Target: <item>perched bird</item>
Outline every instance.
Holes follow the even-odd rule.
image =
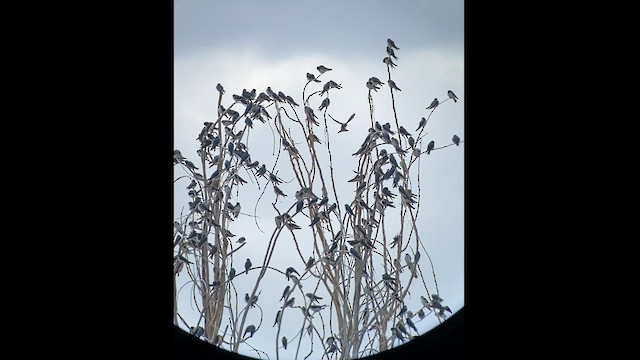
[[[414,263],[416,264],[418,263],[421,256],[420,252],[418,251],[416,251],[416,254],[414,256]]]
[[[253,325],[248,325],[243,335],[243,338],[249,331],[250,335],[249,337],[252,337],[256,330],[256,327]]]
[[[457,135],[453,135],[452,140],[453,143],[457,146],[459,146],[460,139]]]
[[[317,301],[323,298],[321,297],[319,297],[312,293],[307,293],[306,296],[310,299],[311,303],[315,302],[319,302]]]
[[[435,98],[432,102],[426,109],[435,109],[439,104],[439,102],[437,98]]]
[[[294,100],[291,96],[287,95],[285,99],[287,102],[288,103],[292,106],[299,106]]]
[[[288,300],[285,304],[283,308],[284,308],[288,307],[293,306],[294,302],[295,302],[295,298],[292,298]]]
[[[418,314],[419,319],[421,319],[421,320],[426,316],[423,310],[424,309],[420,309],[417,314]]]
[[[272,327],[274,327],[280,320],[281,309],[280,311],[279,309],[276,315],[275,321]]]
[[[401,89],[399,89],[393,80],[388,80],[388,84],[392,90],[393,89],[399,91],[401,91]]]
[[[457,102],[458,98],[457,97],[453,92],[452,90],[448,90],[447,94],[449,95],[447,96],[455,101],[453,102]]]
[[[229,280],[227,281],[230,281],[235,277],[236,271],[232,266],[229,271],[229,275],[228,276]]]
[[[321,111],[329,106],[330,102],[329,98],[327,96],[322,102],[318,110]]]
[[[421,296],[420,299],[423,306],[429,308],[427,309],[431,309],[431,307],[428,300],[423,296]]]
[[[217,91],[218,91],[223,94],[225,93],[225,91],[223,87],[219,82],[216,87]]]
[[[313,267],[314,262],[314,258],[313,257],[309,257],[309,258],[306,264],[305,270],[308,270],[312,265]]]
[[[360,255],[355,248],[351,248],[350,250],[350,254],[356,258],[360,260],[362,260],[362,259]]]
[[[310,143],[316,142],[320,144],[322,144],[322,143],[318,137],[314,134],[310,132],[308,136],[308,141],[309,139]]]
[[[407,325],[409,325],[415,332],[419,332],[417,328],[411,319],[412,318],[408,316],[406,319]]]
[[[322,74],[328,71],[330,71],[333,69],[328,68],[323,65],[319,65],[317,68],[317,69],[320,73],[321,74]]]
[[[427,121],[423,116],[420,122],[419,121],[419,126],[417,127],[415,131],[417,131],[422,128],[426,125]]]
[[[389,37],[387,40],[387,46],[394,49],[399,50],[400,50],[400,48],[396,46],[396,45],[393,40],[392,41]]]
[[[400,317],[406,313],[408,309],[408,306],[405,304],[402,308],[400,312],[398,313],[397,317]]]
[[[236,243],[242,244],[247,241],[246,240],[246,239],[243,235],[243,237],[240,237],[237,241]]]
[[[402,266],[399,260],[397,258],[393,260],[393,263],[396,270],[397,271],[400,273],[402,273]]]
[[[277,196],[281,196],[285,197],[287,196],[286,194],[282,192],[283,191],[276,186],[278,185],[274,185],[274,191]]]
[[[387,45],[386,51],[388,55],[396,60],[398,60],[398,58],[395,54],[394,49],[388,46]]]
[[[248,257],[245,263],[245,269],[247,273],[250,269],[252,265],[252,264],[249,258]]]
[[[288,295],[290,288],[290,287],[288,284],[285,288],[281,298],[278,300],[281,301]]]
[[[257,170],[256,175],[259,176],[263,176],[266,172],[267,170],[265,164],[261,164],[263,165]]]
[[[282,339],[282,343],[285,350],[287,349],[287,343],[288,341],[285,335],[284,337],[283,335]]]
[[[307,72],[306,77],[309,82],[312,81],[316,82],[320,82],[320,80],[317,80],[313,74],[309,73],[308,74]]]
[[[429,155],[431,150],[433,150],[435,146],[435,142],[433,140],[428,143],[426,154],[427,153]]]
[[[299,276],[300,274],[292,267],[288,267],[285,272],[285,274],[287,278],[287,280],[289,280],[292,273],[294,273],[298,275]]]
[[[395,64],[390,56],[388,56],[383,59],[383,63],[384,63],[391,67],[392,68],[394,68],[398,65],[396,64]]]
[[[409,136],[408,138],[408,142],[410,147],[413,147],[415,143],[415,139],[413,137]]]
[[[406,137],[411,137],[411,134],[409,133],[408,132],[403,126],[400,126],[398,130],[400,134]]]

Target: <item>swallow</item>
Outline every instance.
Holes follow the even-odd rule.
[[[256,175],[259,176],[263,176],[266,172],[267,170],[265,164],[261,164],[263,165],[257,170]]]
[[[308,74],[307,72],[306,77],[309,82],[313,81],[316,82],[320,82],[320,80],[317,80],[313,74],[309,73]]]
[[[248,257],[245,263],[245,269],[247,273],[248,273],[252,265],[252,264],[249,258]]]
[[[392,41],[389,37],[387,40],[387,46],[394,49],[399,50],[400,50],[400,48],[396,46],[396,45],[393,40]]]
[[[232,266],[230,270],[229,269],[229,273],[228,277],[230,279],[227,281],[230,281],[235,277],[236,271]]]
[[[322,111],[322,110],[327,108],[329,106],[330,102],[329,98],[327,96],[322,102],[319,108],[318,107],[318,111]]]
[[[278,185],[274,185],[274,191],[277,196],[281,196],[286,197],[287,195],[282,192],[283,191],[276,186]]]
[[[347,121],[343,123],[335,119],[330,115],[328,116],[337,123],[341,125],[341,129],[337,132],[339,133],[343,132],[348,131],[347,126],[348,123],[354,118],[356,114],[354,112],[348,119]]]
[[[288,103],[292,106],[299,106],[294,100],[291,96],[287,95],[285,99],[287,103]]]
[[[435,146],[435,142],[433,140],[428,143],[426,154],[427,153],[429,155],[431,150],[433,150]]]
[[[218,91],[222,94],[226,93],[225,92],[225,91],[223,87],[219,82],[216,87],[217,91]]]
[[[393,327],[391,329],[397,338],[401,340],[403,342],[405,341],[405,337],[404,339],[402,332],[398,329],[399,328]]]
[[[270,86],[268,86],[266,90],[267,95],[272,99],[275,101],[279,102],[283,102],[284,100],[282,99],[272,90]]]
[[[281,310],[278,310],[277,314],[276,315],[275,321],[272,327],[276,327],[275,326],[280,320]]]
[[[252,337],[256,330],[255,326],[253,325],[249,325],[246,329],[243,335],[243,338],[249,331],[250,335],[249,337]]]
[[[397,317],[400,317],[406,313],[408,309],[407,305],[405,304],[402,308],[400,312],[398,313]]]
[[[419,126],[417,127],[415,131],[417,131],[422,128],[426,125],[427,121],[423,116],[420,122],[419,121]]]
[[[319,74],[322,74],[328,71],[330,71],[333,69],[328,68],[323,65],[318,65],[316,69],[321,73]]]
[[[292,267],[288,267],[285,272],[285,274],[287,278],[287,280],[289,280],[292,273],[294,273],[298,275],[299,276],[300,274]]]
[[[387,54],[391,57],[396,60],[398,60],[398,58],[395,54],[394,49],[388,46],[387,45],[386,50]]]
[[[305,270],[308,270],[312,265],[313,267],[314,262],[314,258],[313,257],[309,257],[309,258],[306,264]]]
[[[362,260],[361,256],[360,255],[355,249],[356,248],[351,248],[350,250],[350,254],[356,258],[360,260]]]
[[[292,298],[288,300],[285,304],[283,308],[284,308],[288,307],[293,306],[294,302],[295,302],[295,298]]]
[[[421,320],[426,316],[423,310],[421,309],[420,309],[417,314],[420,320]]]
[[[391,67],[392,68],[394,68],[398,65],[396,64],[395,64],[390,56],[388,56],[383,59],[383,63],[384,63]]]
[[[241,244],[243,244],[246,240],[247,239],[243,236],[244,237],[240,237],[236,242],[236,243]]]
[[[288,297],[289,291],[290,291],[290,287],[291,286],[287,285],[284,290],[282,296],[279,301],[281,301],[287,297]]]
[[[285,335],[284,337],[283,335],[282,339],[282,343],[285,350],[287,349],[287,345],[288,341]]]
[[[414,264],[417,264],[421,256],[420,252],[418,251],[416,251],[416,254],[414,256]]]
[[[198,337],[204,335],[205,329],[200,326],[196,326],[198,327],[190,327],[190,334],[195,336]]]
[[[370,77],[368,81],[375,85],[383,85],[384,83],[380,81],[377,77]]]
[[[388,84],[390,88],[398,91],[401,91],[401,89],[399,89],[393,80],[388,80]]]
[[[329,254],[336,250],[338,245],[337,241],[333,241],[331,246],[327,252],[327,254]]]
[[[314,113],[313,109],[307,106],[305,106],[305,112],[307,119],[308,122],[311,122],[319,127],[320,123],[316,121],[317,117]]]
[[[322,144],[318,137],[314,134],[310,132],[307,139],[311,142],[310,143],[316,142],[320,144]]]
[[[184,159],[183,161],[184,165],[192,171],[195,170],[200,169],[196,167],[191,161]]]
[[[460,139],[457,135],[453,135],[452,140],[453,143],[457,146],[459,146]]]
[[[427,300],[424,296],[421,296],[420,299],[423,306],[429,309],[431,309],[431,306]]]
[[[408,325],[417,333],[419,332],[417,328],[411,319],[411,318],[409,315],[406,319],[407,325]]]
[[[455,101],[453,102],[457,102],[458,98],[457,97],[453,92],[452,90],[448,90],[447,94],[449,95],[447,96]]]
[[[415,144],[415,139],[413,137],[409,136],[408,138],[408,142],[410,147],[413,148]]]
[[[307,293],[306,296],[310,299],[311,303],[315,302],[319,302],[317,301],[323,298],[321,297],[319,297],[312,293]]]
[[[432,102],[426,109],[435,109],[439,104],[439,102],[437,98],[435,98]]]

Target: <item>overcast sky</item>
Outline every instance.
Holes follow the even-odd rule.
[[[338,196],[353,197],[353,185],[348,182],[357,166],[357,158],[352,156],[363,141],[370,124],[366,80],[374,75],[386,83],[387,69],[383,62],[387,38],[393,39],[399,48],[391,76],[402,91],[394,93],[399,122],[413,134],[422,116],[427,117],[430,111],[425,109],[435,97],[444,102],[448,90],[453,90],[459,98],[459,102],[447,101],[438,107],[429,121],[427,134],[422,145],[424,151],[429,140],[435,140],[436,147],[450,144],[454,133],[464,140],[464,1],[363,1],[299,1],[287,0],[255,1],[244,0],[228,1],[174,0],[174,147],[190,160],[196,160],[197,136],[205,121],[216,121],[217,83],[222,84],[227,92],[222,101],[226,108],[232,103],[231,94],[241,94],[243,89],[265,91],[267,86],[290,95],[300,104],[307,71],[318,75],[316,68],[320,63],[334,70],[324,74],[320,85],[310,84],[307,92],[318,90],[330,78],[344,87],[332,90],[329,114],[340,120],[346,120],[352,113],[356,113],[347,133],[338,134],[339,124],[329,123],[329,132],[333,156]],[[464,142],[458,147],[451,146],[420,158],[421,197],[418,232],[434,263],[440,295],[454,313],[464,306]],[[252,243],[238,252],[233,267],[241,270],[247,257],[255,264],[260,263],[273,227],[273,191],[268,187],[259,204],[255,203],[265,185],[263,180],[259,187],[253,183],[245,184],[237,200],[243,204],[242,212],[252,215],[255,207],[258,220],[243,214],[231,226],[232,231]],[[262,283],[261,305],[264,311],[264,332],[271,332],[278,299],[287,283],[283,276],[268,275]],[[272,129],[265,124],[258,124],[248,135],[252,158],[270,166],[275,162]],[[290,238],[283,235],[276,252],[281,257],[272,261],[271,266],[304,268]],[[385,84],[379,92],[373,93],[376,121],[394,123],[389,90]],[[176,218],[189,201],[185,188],[190,180],[176,181],[174,196]],[[188,285],[180,294],[179,311],[188,323],[197,321],[197,314],[192,315]],[[235,281],[241,306],[244,293],[251,290],[259,269]],[[274,333],[263,339],[257,336],[251,345],[268,353],[274,359]],[[280,187],[291,197],[279,201],[279,207],[286,208],[298,186],[295,181]],[[417,325],[421,332],[426,332],[439,323],[432,315]],[[434,284],[424,255],[421,263],[429,288]],[[293,176],[284,162],[278,166],[284,179],[291,180]],[[282,359],[294,358],[294,347],[279,353]],[[410,304],[419,304],[421,293],[409,296]],[[249,347],[241,346],[240,353],[256,357]],[[316,114],[321,99],[317,97],[311,100]],[[175,178],[185,174],[181,167],[175,166]],[[180,274],[179,285],[183,285],[188,276]],[[256,229],[256,221],[264,232]]]

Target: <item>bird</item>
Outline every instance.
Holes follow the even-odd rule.
[[[265,164],[261,164],[263,165],[257,170],[256,175],[259,176],[263,176],[266,172],[267,170]]]
[[[419,126],[417,127],[415,131],[417,131],[422,128],[426,125],[427,121],[423,116],[420,122],[419,121]]]
[[[197,184],[197,182],[196,181],[192,179],[190,184],[186,187],[188,190],[193,189]]]
[[[294,302],[295,302],[295,298],[292,298],[288,300],[285,304],[283,308],[284,308],[288,307],[293,306]]]
[[[458,98],[457,97],[453,92],[452,90],[448,90],[447,94],[449,95],[447,96],[455,101],[453,102],[457,102]]]
[[[431,296],[434,301],[439,302],[441,302],[445,300],[441,298],[440,298],[438,294],[432,294]]]
[[[406,137],[411,137],[411,134],[402,126],[400,126],[398,130],[400,134]]]
[[[327,253],[331,253],[337,249],[338,243],[337,241],[334,241],[329,249]]]
[[[299,106],[294,100],[291,96],[287,95],[285,100],[292,106]]]
[[[329,98],[327,96],[322,102],[318,110],[321,111],[329,106],[330,102]]]
[[[308,141],[309,139],[310,143],[316,142],[320,144],[322,144],[322,142],[320,140],[314,133],[310,132],[308,136]]]
[[[273,327],[279,322],[280,318],[281,310],[278,310],[277,314],[276,315],[275,321],[272,327]]]
[[[286,194],[282,192],[282,190],[277,187],[277,185],[272,186],[274,187],[274,191],[277,196],[281,196],[286,197],[288,196]]]
[[[254,325],[248,325],[243,335],[243,338],[249,331],[250,335],[249,337],[252,337],[256,330],[256,329]]]
[[[399,50],[400,50],[400,48],[396,46],[396,45],[393,40],[392,41],[389,37],[387,40],[387,46],[394,49]]]
[[[394,49],[388,46],[387,45],[386,51],[388,55],[396,60],[398,60],[398,58],[395,54]]]
[[[355,248],[351,248],[350,250],[350,254],[360,260],[362,260],[361,256],[360,255]]]
[[[312,304],[314,301],[319,302],[317,301],[323,298],[321,297],[319,297],[312,293],[307,293],[306,295],[310,300]]]
[[[248,257],[245,263],[245,269],[247,273],[250,269],[252,265],[252,264],[249,258]]]
[[[431,150],[433,150],[435,146],[435,143],[432,139],[428,144],[426,153],[429,155]]]
[[[216,87],[217,91],[218,91],[223,94],[225,93],[225,91],[223,87],[219,82]]]
[[[266,90],[267,95],[272,99],[275,101],[280,102],[284,101],[282,100],[284,99],[280,99],[280,97],[272,90],[270,86],[268,86]]]
[[[425,297],[423,296],[421,296],[420,299],[423,306],[428,308],[429,310],[431,307],[429,303]]]
[[[457,135],[453,135],[452,140],[453,143],[457,146],[459,146],[460,139]]]
[[[409,316],[408,318],[407,316],[406,321],[407,323],[414,331],[419,332],[417,328]]]
[[[240,237],[237,241],[236,243],[242,244],[246,242],[246,238],[243,236],[244,237]]]
[[[317,70],[322,74],[328,71],[330,71],[333,69],[328,68],[323,65],[319,65],[318,67],[317,65]]]
[[[341,125],[341,129],[337,132],[339,133],[343,132],[348,131],[347,126],[348,123],[354,118],[356,114],[354,112],[348,119],[347,121],[343,123],[335,119],[330,115],[328,116],[332,119],[337,123]]]
[[[383,59],[383,63],[384,63],[391,67],[392,68],[394,68],[398,65],[396,64],[395,64],[390,56],[388,56]]]
[[[355,216],[355,213],[354,215],[352,208],[348,205],[350,204],[345,204],[345,206],[344,206],[347,213],[351,215],[351,216]]]
[[[235,277],[236,271],[232,266],[230,270],[229,269],[229,273],[228,277],[230,279],[227,281],[230,281]]]
[[[300,274],[292,267],[288,267],[285,272],[286,278],[287,276],[287,280],[289,280],[292,273],[296,273],[299,277]]]
[[[287,348],[287,341],[288,343],[286,336],[283,336],[282,339],[282,343],[284,347],[285,351]]]
[[[307,270],[312,266],[314,262],[314,258],[313,257],[309,257],[309,258],[306,264],[305,270]]]
[[[406,313],[408,309],[408,306],[405,304],[402,308],[400,312],[398,313],[397,317],[400,317]]]
[[[439,102],[437,98],[435,98],[432,102],[426,109],[435,109],[439,104]]]
[[[424,310],[420,309],[417,314],[418,314],[419,319],[423,319],[426,315],[425,316]]]
[[[421,256],[420,252],[418,251],[416,251],[416,254],[414,256],[414,264],[417,264]]]
[[[389,81],[388,79],[388,84],[392,90],[393,89],[394,89],[398,91],[400,91],[402,90],[398,88],[394,81],[390,79]]]
[[[279,300],[280,301],[284,299],[287,295],[289,293],[290,287],[291,286],[287,285],[284,290],[282,296]]]
[[[320,82],[320,80],[317,80],[313,74],[309,73],[308,74],[307,72],[306,77],[309,82],[312,81],[316,82]]]
[[[393,260],[393,263],[396,270],[397,271],[400,273],[402,273],[402,266],[399,260],[397,258]]]

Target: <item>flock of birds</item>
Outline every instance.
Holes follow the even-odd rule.
[[[196,249],[206,248],[210,259],[218,253],[220,243],[213,244],[208,241],[208,230],[215,228],[221,239],[231,240],[235,235],[225,226],[240,215],[242,207],[239,202],[232,203],[232,188],[248,183],[238,172],[242,168],[251,176],[264,179],[272,185],[276,199],[289,197],[279,186],[283,181],[263,163],[253,161],[247,146],[242,140],[247,131],[253,127],[256,120],[264,123],[275,118],[266,110],[271,104],[288,105],[294,110],[299,106],[292,97],[280,91],[276,92],[270,86],[263,92],[242,90],[241,95],[233,94],[234,103],[228,108],[218,107],[218,121],[205,123],[197,139],[200,143],[198,154],[204,165],[208,160],[213,171],[207,178],[205,172],[175,149],[173,155],[173,162],[184,166],[192,178],[187,188],[189,196],[187,222],[174,222],[176,233],[174,245],[179,247],[174,259],[176,276],[186,264],[193,264],[185,255]],[[371,156],[373,163],[370,177],[358,170],[355,177],[348,181],[356,184],[354,200],[344,204],[344,221],[335,201],[330,204],[328,195],[318,196],[307,186],[297,190],[290,208],[275,217],[276,228],[285,227],[292,232],[302,227],[293,219],[308,208],[309,227],[318,231],[328,231],[332,215],[341,223],[341,230],[332,237],[331,245],[325,243],[325,254],[319,259],[309,258],[305,265],[305,274],[318,263],[339,264],[343,254],[347,254],[359,265],[360,275],[372,279],[374,275],[367,272],[365,259],[371,256],[377,240],[372,241],[373,229],[378,226],[387,207],[395,208],[393,201],[400,194],[401,204],[414,210],[417,195],[399,182],[407,177],[404,158],[409,149],[415,158],[423,153],[418,146],[428,120],[423,116],[415,131],[420,131],[416,140],[403,125],[394,131],[389,123],[381,124],[376,121],[353,156]],[[383,274],[381,278],[383,286],[391,290],[394,298],[403,305],[391,330],[393,335],[402,341],[411,334],[405,325],[418,332],[413,319],[414,315],[399,297],[399,275],[406,267],[415,278],[420,254],[417,250],[413,257],[409,253],[405,254],[405,265],[394,259],[395,275]],[[295,297],[290,297],[296,288],[302,289],[301,276],[293,266],[284,270],[287,281],[293,281],[293,287],[287,285],[280,299],[282,305],[278,311],[273,326],[281,323],[285,309],[295,306]],[[421,295],[421,308],[414,313],[421,321],[426,315],[424,310],[432,311],[439,317],[446,317],[445,311],[452,312],[437,294],[432,294],[430,300]],[[305,117],[309,131],[306,141],[309,146],[322,141],[313,133],[313,126],[319,126],[318,118],[308,103],[303,103]],[[323,298],[307,291],[308,303],[300,307],[305,315],[310,317],[329,306],[318,302]],[[389,68],[395,68],[397,58],[395,51],[400,49],[391,39],[387,39],[387,56],[382,60]],[[212,291],[232,281],[238,275],[234,266],[229,266],[227,274],[210,284]],[[292,156],[300,156],[289,135],[284,132],[281,140],[283,148]],[[337,351],[340,338],[332,336],[325,340],[327,354]],[[384,83],[374,76],[366,81],[367,89],[377,91]],[[323,86],[320,96],[327,94],[332,89],[340,89],[341,85],[330,79]],[[340,126],[338,134],[348,131],[347,126],[355,117],[355,112],[344,123],[326,114]],[[353,240],[346,240],[342,224],[346,220],[354,229]],[[245,294],[244,299],[248,307],[256,307],[260,296]],[[252,324],[243,329],[242,339],[251,338],[258,329]],[[361,195],[370,188],[375,189],[373,204]],[[313,73],[306,73],[307,84],[322,82]],[[327,112],[330,102],[328,95],[316,110]],[[189,328],[195,336],[204,336],[204,328],[198,326]],[[435,98],[426,109],[434,111],[441,103]],[[333,70],[320,64],[316,69],[321,75]],[[245,275],[254,267],[248,257],[244,265]],[[402,91],[390,78],[387,82],[392,91]],[[429,155],[436,147],[432,139],[424,152]],[[459,99],[451,89],[446,95],[456,103]],[[205,188],[213,194],[205,202],[202,195]],[[215,86],[221,97],[226,91],[220,83]],[[248,240],[242,235],[235,243],[244,246]],[[244,117],[244,127],[237,133],[234,129]],[[398,234],[391,244],[392,248],[402,242]],[[231,108],[235,105],[244,105],[243,114]],[[461,141],[455,134],[451,140],[457,147]],[[394,150],[380,149],[381,144],[391,145]],[[281,343],[286,350],[288,340],[284,336]],[[406,140],[410,147],[403,148],[401,139]],[[224,340],[217,335],[214,343],[220,343]],[[398,188],[397,195],[388,187]],[[385,186],[386,180],[391,180],[392,185]],[[377,329],[375,324],[368,329]],[[348,252],[345,242],[350,245]]]

